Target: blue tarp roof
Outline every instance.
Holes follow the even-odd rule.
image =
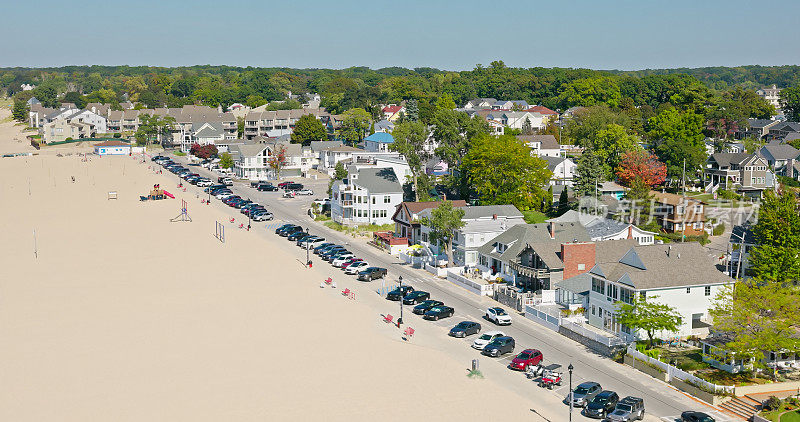
[[[366,141],[370,141],[382,143],[393,143],[394,140],[391,134],[383,132],[377,132],[364,139]]]

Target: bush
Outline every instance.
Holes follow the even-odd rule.
[[[793,187],[800,187],[800,182],[789,177],[783,176],[778,176],[779,182],[784,185],[786,186]]]
[[[174,155],[179,156],[184,156],[187,154],[181,151],[176,151],[175,150]]]
[[[719,236],[723,234],[725,231],[726,226],[725,225],[723,221],[722,223],[721,223],[714,227],[713,231],[713,235],[715,236]]]
[[[68,137],[64,140],[67,141],[72,141],[73,139],[72,137]]]
[[[121,133],[115,133],[112,135],[116,138],[121,138]]]
[[[770,396],[765,402],[764,400],[763,406],[764,410],[776,410],[780,408],[781,406],[781,400],[774,396]]]
[[[721,189],[720,188],[717,192],[717,197],[721,199],[734,200],[741,200],[741,195],[738,194],[732,191]]]

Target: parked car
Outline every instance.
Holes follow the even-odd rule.
[[[424,319],[432,320],[436,321],[442,318],[451,317],[454,315],[454,309],[451,307],[443,305],[439,305],[431,308],[423,315]]]
[[[331,245],[322,249],[317,252],[315,251],[319,256],[325,258],[326,254],[333,253],[345,250],[344,246],[338,245]]]
[[[620,399],[616,392],[608,390],[603,390],[588,403],[584,409],[584,415],[592,418],[605,419],[607,414],[612,413]]]
[[[505,336],[505,334],[501,331],[492,331],[484,333],[480,336],[473,342],[472,347],[479,350],[483,350],[486,345],[490,343],[497,338]]]
[[[303,248],[307,248],[312,249],[324,243],[325,242],[324,238],[319,237],[308,242],[304,242],[307,244],[302,245]]]
[[[417,290],[406,294],[403,298],[403,303],[407,305],[415,305],[430,298],[430,293],[423,291]]]
[[[309,196],[314,194],[312,190],[308,189],[299,189],[301,190],[297,190],[296,193],[298,195],[304,195]]]
[[[278,187],[271,185],[273,184],[267,183],[257,184],[256,189],[259,191],[279,191]]]
[[[356,256],[353,253],[347,250],[343,250],[343,251],[325,256],[324,259],[332,264],[334,261],[339,260],[339,262],[343,262]]]
[[[436,300],[428,299],[418,304],[412,309],[412,313],[420,315],[424,315],[427,311],[436,306],[440,306],[445,304],[443,302]]]
[[[293,198],[296,196],[295,191],[286,190],[282,195],[283,198]]]
[[[299,227],[299,226],[289,223],[287,223],[280,226],[275,229],[275,234],[279,234],[282,231],[291,227]]]
[[[407,285],[403,285],[398,287],[387,294],[386,297],[387,300],[395,301],[399,301],[404,298],[407,294],[414,292],[415,289],[411,286]]]
[[[321,206],[330,205],[331,201],[330,198],[326,198],[322,199],[314,199],[313,203],[318,205]]]
[[[342,268],[340,267],[355,256],[351,253],[343,253],[345,254],[337,255],[334,260],[333,258],[331,261],[332,266],[338,268]]]
[[[509,365],[509,368],[514,370],[525,371],[530,366],[534,366],[538,365],[542,362],[543,358],[542,354],[539,350],[535,349],[526,349],[521,352],[513,359]]]
[[[251,217],[254,221],[269,221],[273,219],[274,218],[273,214],[265,210],[262,212],[258,212],[254,213]]]
[[[481,328],[480,324],[476,322],[470,321],[462,321],[455,326],[449,331],[448,335],[454,337],[463,338],[473,334],[477,334],[480,332]]]
[[[318,245],[313,248],[315,254],[319,253],[320,250],[331,246],[334,246],[334,244],[330,242],[324,242]]]
[[[277,185],[277,186],[282,189],[285,189],[286,186],[292,182],[282,182]]]
[[[306,236],[300,236],[299,238],[295,239],[296,243],[296,246],[305,248],[305,242],[319,238],[319,236],[308,234],[304,235]]]
[[[256,188],[261,182],[262,181],[251,181],[250,183],[250,187],[252,188]]]
[[[705,413],[701,412],[693,411],[686,411],[681,413],[681,422],[715,422],[715,419]]]
[[[287,240],[292,241],[296,241],[301,238],[308,235],[307,233],[301,230],[298,230],[293,233],[292,233],[287,236]]]
[[[506,311],[499,307],[493,307],[486,310],[486,319],[493,322],[498,325],[511,325],[512,321],[511,317]]]
[[[293,234],[304,232],[304,230],[299,226],[293,226],[295,227],[290,227],[283,230],[278,234],[282,237],[287,237]]]
[[[495,339],[484,347],[482,351],[482,354],[492,357],[496,357],[500,356],[504,354],[513,352],[515,345],[515,340],[511,337],[507,336],[503,336]]]
[[[343,270],[347,269],[350,265],[360,262],[363,262],[363,259],[359,258],[351,258],[344,262],[340,267]]]
[[[362,262],[357,262],[350,265],[345,269],[345,273],[348,274],[353,275],[357,274],[361,271],[370,266],[367,262],[361,261]]]
[[[222,193],[219,193],[215,195],[216,198],[221,200],[224,199],[234,196],[233,192],[228,191],[226,192],[223,191]]]
[[[224,176],[218,178],[218,182],[223,184],[227,186],[231,186],[233,185],[233,181],[230,177]]]
[[[636,420],[641,420],[644,418],[645,410],[643,398],[628,396],[618,402],[613,412],[607,415],[606,420],[612,422],[628,422]]]
[[[375,279],[383,278],[387,275],[387,271],[385,268],[375,267],[368,267],[358,273],[358,280],[365,281],[371,281]]]
[[[564,400],[564,404],[568,404],[571,399],[574,407],[584,407],[597,395],[603,390],[600,384],[596,382],[585,382],[578,385],[572,392],[568,394]]]
[[[298,191],[304,189],[304,187],[302,184],[298,183],[289,183],[285,185],[284,189],[287,190],[294,191]]]
[[[320,256],[323,260],[328,261],[333,257],[342,253],[349,252],[344,247],[340,246],[338,247],[332,248],[325,252],[320,254]]]
[[[212,185],[212,183],[210,179],[203,178],[203,179],[198,180],[197,185],[197,186],[202,187],[207,187]]]

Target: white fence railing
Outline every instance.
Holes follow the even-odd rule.
[[[712,391],[716,394],[721,393],[725,393],[730,394],[734,393],[734,386],[724,386],[715,384],[695,376],[680,369],[654,358],[645,355],[637,350],[632,345],[628,348],[627,353],[636,359],[646,362],[659,368],[666,372],[670,378],[676,378],[682,381],[699,386],[707,390]]]
[[[525,314],[526,318],[530,319],[546,327],[558,332],[560,327],[564,328],[583,337],[601,344],[607,347],[623,346],[627,344],[626,340],[615,336],[607,336],[584,327],[566,319],[557,314],[555,314],[535,306],[525,305]]]
[[[492,293],[494,288],[491,284],[476,282],[457,273],[462,269],[455,267],[457,268],[451,268],[447,270],[446,275],[447,280],[476,294],[483,296],[490,296]]]

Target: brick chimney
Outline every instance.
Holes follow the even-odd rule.
[[[581,242],[579,243],[567,243],[561,244],[561,258],[564,266],[563,279],[567,279],[587,272],[594,266],[596,257],[595,252],[595,243],[591,242]]]
[[[548,230],[551,239],[555,239],[555,222],[550,221],[548,226]]]
[[[633,239],[632,232],[632,226],[629,226],[628,228],[628,232],[627,239]]]

